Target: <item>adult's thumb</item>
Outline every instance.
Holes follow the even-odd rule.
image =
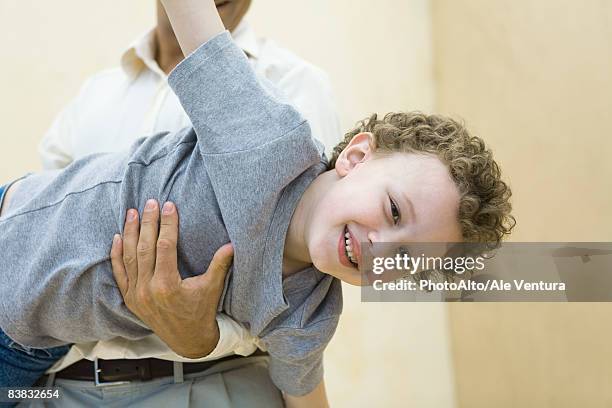
[[[218,281],[223,282],[228,271],[231,266],[233,260],[234,250],[232,243],[228,243],[219,248],[215,253],[207,270],[207,271],[203,276],[207,276],[209,280]]]

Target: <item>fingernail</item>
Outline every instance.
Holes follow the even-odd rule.
[[[166,215],[170,214],[173,212],[174,206],[172,202],[166,202],[163,206],[162,212]]]
[[[156,203],[156,201],[152,199],[148,199],[145,205],[145,210],[151,211],[151,210],[155,209]]]
[[[129,209],[127,215],[127,220],[130,221],[135,221],[137,217],[137,211],[133,209]]]
[[[113,238],[113,244],[118,244],[120,239],[120,235],[119,234],[115,234]]]

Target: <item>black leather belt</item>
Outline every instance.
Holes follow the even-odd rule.
[[[121,382],[138,380],[145,381],[163,377],[170,377],[174,375],[174,362],[152,358],[139,359],[99,360],[93,362],[88,360],[81,360],[56,373],[55,378],[83,381],[91,381],[101,385],[111,382]],[[183,374],[190,374],[204,371],[222,362],[244,357],[237,354],[219,359],[210,361],[190,363],[182,363]],[[256,356],[267,355],[267,354],[258,350],[250,356]]]

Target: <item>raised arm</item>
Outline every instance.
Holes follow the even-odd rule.
[[[184,55],[187,56],[197,49],[198,47],[225,30],[225,28],[215,5],[214,0],[161,0],[170,21],[173,29]]]
[[[288,394],[284,393],[283,394],[286,406],[286,408],[329,408],[329,404],[327,398],[324,382],[323,379],[313,391],[303,396],[292,396]]]
[[[227,31],[220,32],[222,25],[218,23],[216,31],[210,27],[200,30],[206,24],[203,17],[189,16],[189,7],[184,5],[200,3],[193,0],[163,0],[166,5],[174,4],[174,13],[168,10],[169,17],[179,34],[179,41],[185,52],[193,51],[169,74],[168,81],[190,119],[196,137],[197,149],[204,159],[198,162],[205,170],[214,191],[231,241],[239,247],[245,231],[252,231],[254,220],[269,216],[285,187],[313,166],[322,167],[320,150],[312,139],[309,125],[288,101],[285,96],[268,81],[257,76],[243,51],[235,44]],[[248,207],[253,217],[237,216]],[[178,25],[195,26],[192,31],[179,29]],[[203,16],[212,15],[200,10],[194,12]],[[317,168],[311,172],[324,170]],[[266,188],[261,188],[263,182]]]

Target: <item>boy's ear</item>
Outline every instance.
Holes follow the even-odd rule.
[[[355,166],[368,160],[372,157],[375,151],[375,143],[373,134],[369,132],[363,132],[354,136],[338,157],[336,161],[335,169],[339,177],[343,177],[351,171]]]

